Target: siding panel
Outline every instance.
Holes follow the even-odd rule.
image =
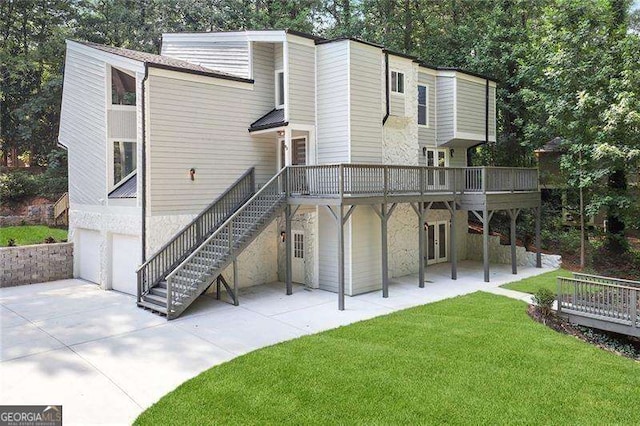
[[[380,49],[355,42],[351,42],[350,49],[350,63],[351,135],[351,162],[382,163],[382,114],[380,106],[384,101],[383,94],[383,87],[381,87],[381,77],[384,73],[381,58],[382,54]]]
[[[419,84],[424,85],[428,87],[428,118],[427,116],[428,123],[428,127],[419,126],[418,130],[419,134],[419,142],[421,146],[436,146],[436,101],[435,103],[436,93],[435,76],[423,72],[419,72],[418,79]]]
[[[484,83],[470,81],[458,78],[457,85],[458,92],[457,97],[457,131],[478,134],[484,137],[485,131],[485,101],[486,87]],[[489,92],[489,117],[490,127],[489,132],[490,136],[495,136],[495,102],[495,88],[490,87]]]
[[[106,64],[102,61],[95,59],[67,48],[65,64],[64,83],[60,122],[59,141],[68,147],[70,203],[78,204],[101,205],[100,199],[106,199],[106,161],[105,157],[106,133]]]
[[[315,47],[290,42],[288,45],[288,51],[289,59],[288,63],[289,71],[289,118],[290,122],[298,124],[307,124],[311,125],[315,124]]]
[[[454,77],[442,77],[438,76],[436,79],[436,93],[437,98],[436,109],[436,134],[437,144],[440,145],[446,143],[454,137]]]
[[[349,161],[349,110],[348,71],[348,41],[342,41],[317,46],[317,89],[318,93],[317,100],[317,146],[318,164],[325,164]]]
[[[255,83],[252,90],[207,83],[187,81],[152,74],[149,78],[150,116],[149,171],[150,215],[196,214],[221,193],[251,166],[255,166],[257,181],[260,185],[273,176],[276,170],[276,139],[274,135],[251,136],[247,130],[249,124],[273,108],[273,45],[256,43],[254,47],[254,71]],[[196,169],[195,181],[190,181],[188,172],[191,167]]]
[[[164,38],[162,45],[162,53],[160,54],[194,63],[214,70],[218,70],[246,78],[250,78],[249,63],[249,46],[247,41],[182,41]]]

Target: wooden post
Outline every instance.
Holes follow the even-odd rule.
[[[291,206],[290,204],[287,204],[285,211],[285,244],[286,274],[286,294],[291,296],[292,292],[292,243]]]
[[[337,215],[338,235],[338,307],[341,311],[345,309],[345,292],[344,259],[344,209],[342,204],[339,205],[339,214]]]
[[[423,202],[418,202],[418,228],[419,250],[419,287],[424,289],[425,275],[425,240],[424,242],[425,232],[424,227],[425,211]]]
[[[483,216],[482,214],[483,222],[483,256],[484,278],[484,282],[490,282],[489,257],[489,224],[490,220],[489,213],[486,207],[483,210]]]
[[[451,276],[452,280],[457,280],[457,257],[456,234],[456,202],[455,200],[451,202],[450,215],[451,213],[450,230],[450,247],[451,269]]]
[[[541,207],[540,204],[536,210],[535,226],[536,240],[536,268],[542,268],[541,251]]]
[[[388,224],[387,205],[382,203],[380,215],[381,225],[382,265],[382,292],[383,298],[388,298],[389,293],[388,288],[389,283],[388,282]]]
[[[637,289],[633,289],[631,290],[630,291],[630,301],[631,309],[630,316],[631,324],[633,328],[637,328],[637,306],[638,300]]]
[[[512,274],[517,274],[517,269],[516,234],[516,221],[518,213],[518,209],[510,209],[508,210],[510,217],[510,236],[511,250],[511,254]]]

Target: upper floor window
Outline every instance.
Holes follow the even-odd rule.
[[[136,169],[137,162],[136,143],[132,141],[114,141],[112,154],[113,156],[113,176],[112,185],[116,186],[131,175]]]
[[[391,71],[391,91],[395,93],[404,94],[404,73],[396,71]]]
[[[275,73],[275,86],[276,94],[275,92],[276,102],[276,108],[281,109],[279,108],[284,108],[285,100],[285,91],[284,72],[281,70],[277,70]]]
[[[111,101],[112,105],[123,105],[136,106],[136,78],[115,68],[111,68]]]
[[[428,104],[429,90],[428,86],[424,85],[418,85],[418,115],[417,119],[418,121],[418,125],[428,127]]]

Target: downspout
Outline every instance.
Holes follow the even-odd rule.
[[[390,107],[389,102],[390,104],[389,81],[389,55],[386,51],[384,52],[385,56],[385,104],[386,108],[382,123],[384,126],[390,114]]]
[[[142,86],[141,91],[142,97],[141,101],[142,119],[142,144],[141,175],[141,193],[142,215],[142,234],[141,238],[142,254],[142,260],[143,264],[147,260],[146,257],[146,101],[146,92],[145,87],[149,74],[149,68],[147,63],[145,61],[145,75],[142,81]]]

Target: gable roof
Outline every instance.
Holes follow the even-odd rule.
[[[224,72],[207,68],[197,64],[175,58],[123,48],[114,47],[86,41],[75,41],[78,43],[88,47],[143,63],[151,67],[208,76],[237,81],[253,83],[253,80],[240,77]]]

